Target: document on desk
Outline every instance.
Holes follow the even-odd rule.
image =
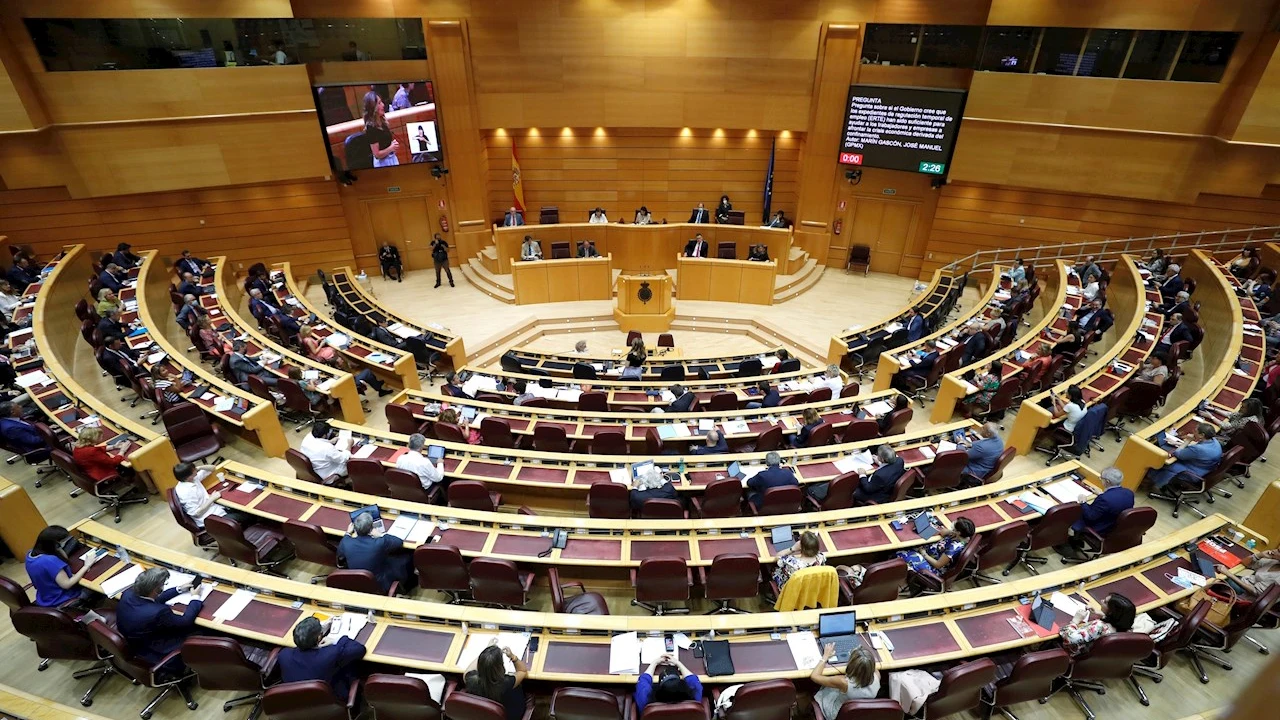
[[[1069,615],[1073,616],[1086,605],[1060,592],[1054,591],[1048,601],[1057,609]]]
[[[256,598],[256,591],[245,589],[237,589],[214,614],[212,618],[225,622],[233,620]]]
[[[385,533],[403,539],[407,539],[418,522],[418,518],[402,513],[396,517],[396,519]]]
[[[627,466],[620,468],[611,468],[609,471],[610,481],[617,483],[627,487],[631,487],[631,471]]]
[[[419,518],[410,532],[406,535],[401,537],[408,543],[414,545],[421,545],[427,543],[430,537],[434,532],[436,528],[435,523],[425,518]]]
[[[715,427],[715,423],[714,419],[708,418],[703,418],[698,420],[698,430],[703,433],[711,431]]]
[[[163,586],[163,590],[189,586],[195,579],[195,575],[175,570],[170,570],[168,578]]]
[[[320,375],[319,370],[313,369],[310,369],[302,371],[302,376],[304,380],[314,381],[319,379]]]
[[[15,383],[20,387],[26,389],[37,385],[42,386],[53,382],[52,378],[42,371],[37,370],[20,376],[16,378]]]
[[[432,673],[403,673],[407,677],[411,677],[420,679],[426,684],[432,699],[438,704],[443,703],[443,693],[447,683],[444,675]]]
[[[958,445],[956,443],[944,439],[938,442],[936,448],[936,452],[941,453],[958,449]]]
[[[523,633],[516,633],[504,632],[500,633],[478,632],[470,632],[457,662],[458,667],[468,668],[484,649],[492,645],[511,650],[518,657],[523,657],[527,648],[529,636]],[[514,665],[504,652],[503,660],[507,673],[515,673]]]
[[[636,632],[629,632],[613,636],[610,643],[609,674],[620,674],[633,675],[639,673],[641,645]]]
[[[325,343],[334,348],[339,349],[344,349],[349,346],[351,341],[350,337],[342,333],[334,333],[325,338]]]
[[[721,423],[724,433],[732,435],[743,434],[749,434],[750,430],[749,426],[745,420],[731,420]]]
[[[1044,486],[1043,490],[1048,493],[1060,503],[1075,502],[1079,499],[1082,494],[1091,494],[1083,487],[1070,478],[1064,479]]]
[[[396,326],[390,326],[389,328],[392,333],[401,338],[406,339],[419,336],[421,333],[413,328],[406,327],[401,324],[397,323]]]
[[[225,412],[230,410],[235,404],[235,399],[228,397],[218,397],[214,402],[213,409],[218,412]]]
[[[103,594],[108,597],[114,597],[130,587],[139,575],[143,572],[144,568],[138,564],[134,564],[118,572],[106,580],[102,581],[100,585]]]
[[[813,668],[822,657],[815,635],[812,631],[798,631],[787,633],[786,640],[797,669],[804,669]]]
[[[372,456],[379,446],[373,443],[369,443],[360,447],[352,455],[353,458],[362,459],[366,459]]]
[[[571,388],[560,388],[555,391],[555,399],[566,402],[578,402],[582,394],[582,390]]]
[[[892,407],[887,401],[876,401],[863,406],[862,409],[869,415],[879,416],[892,411]]]
[[[676,398],[672,392],[668,390],[661,390],[661,397],[662,401],[669,404],[675,401]]]
[[[646,636],[640,640],[640,664],[646,666],[654,662],[665,653],[665,642],[663,636]]]
[[[477,374],[469,377],[463,385],[464,392],[473,397],[481,390],[491,392],[497,390],[498,384],[496,379],[490,376]]]
[[[330,643],[337,642],[340,638],[345,637],[355,640],[368,622],[367,615],[363,614],[345,612],[340,615],[331,619],[330,629],[325,639]]]
[[[1019,495],[1018,499],[1030,506],[1037,511],[1041,513],[1045,512],[1056,504],[1053,500],[1035,491],[1028,491]]]
[[[663,440],[668,440],[676,438],[685,438],[690,437],[692,433],[689,428],[684,422],[677,423],[665,424],[657,426],[659,437]]]
[[[858,472],[862,474],[866,474],[874,469],[872,454],[868,451],[861,451],[839,459],[832,463],[841,473]]]
[[[179,605],[188,605],[192,602],[198,600],[204,600],[212,591],[214,584],[206,582],[201,584],[192,590],[180,593],[167,601],[166,605],[170,606]]]

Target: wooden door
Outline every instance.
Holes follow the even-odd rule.
[[[871,271],[898,274],[906,247],[915,231],[919,204],[911,202],[891,201],[872,198],[857,198],[852,204],[848,245],[864,245],[871,248]]]
[[[432,267],[430,245],[432,238],[432,225],[426,196],[414,196],[401,198],[372,200],[365,202],[376,247],[388,241],[400,248],[406,269],[423,269]]]

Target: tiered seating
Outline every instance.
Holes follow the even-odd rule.
[[[967,282],[967,275],[956,274],[950,270],[938,269],[935,273],[930,283],[908,306],[891,317],[866,326],[853,325],[831,338],[827,359],[829,363],[844,364],[858,371],[860,376],[867,366],[878,362],[881,354],[895,349],[907,343],[907,333],[901,321],[909,308],[914,308],[922,317],[928,332],[944,322],[963,292]]]
[[[667,368],[682,368],[682,376],[707,379],[723,379],[735,377],[755,377],[767,373],[778,361],[776,354],[781,348],[772,348],[766,352],[759,352],[723,357],[685,357],[678,347],[660,345],[647,347],[648,360],[643,367],[643,382],[652,382],[662,379],[679,379],[666,376],[676,371]],[[513,372],[567,378],[616,380],[623,383],[620,377],[629,348],[619,347],[609,356],[599,356],[548,353],[515,347],[503,356],[503,368]],[[801,369],[800,359],[792,357],[789,367],[782,367],[779,372],[794,372]],[[585,365],[591,369],[593,375],[583,378],[575,369]]]
[[[391,332],[403,338],[421,338],[429,350],[440,355],[445,361],[443,367],[462,367],[467,357],[461,337],[446,328],[435,323],[429,323],[425,326],[391,312],[367,295],[356,279],[356,274],[345,266],[331,272],[332,286],[337,295],[352,309],[372,322],[385,321]]]

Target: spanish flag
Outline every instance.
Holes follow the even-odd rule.
[[[520,164],[518,158],[515,143],[513,138],[511,153],[513,197],[513,204],[519,212],[525,213],[525,203]]]

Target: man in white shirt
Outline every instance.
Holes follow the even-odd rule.
[[[302,440],[299,449],[311,462],[314,471],[322,480],[335,475],[342,479],[347,476],[347,463],[351,456],[350,449],[350,436],[343,434],[332,436],[332,429],[327,421],[322,420],[315,423],[310,434]]]
[[[425,436],[415,433],[410,436],[408,443],[408,451],[399,457],[395,464],[397,469],[405,470],[413,473],[419,477],[423,490],[429,493],[435,484],[441,482],[444,478],[444,465],[442,460],[434,465],[424,452],[426,441]]]
[[[828,366],[826,370],[822,381],[824,385],[831,389],[833,398],[838,398],[844,386],[838,366],[833,364]]]
[[[530,235],[526,235],[521,248],[521,260],[526,261],[539,260],[543,258],[543,253],[539,242]]]
[[[591,212],[589,219],[589,224],[606,224],[609,222],[606,214],[602,208],[598,207]]]
[[[204,465],[197,467],[191,463],[181,462],[174,466],[173,473],[178,482],[174,487],[174,493],[184,511],[198,528],[204,528],[206,518],[210,516],[222,516],[237,522],[245,529],[254,523],[254,516],[237,510],[230,510],[216,503],[221,497],[220,490],[210,494],[203,484],[204,479],[216,471],[216,467]]]
[[[6,319],[12,320],[14,310],[21,300],[20,296],[15,292],[13,288],[7,280],[0,280],[0,311]]]
[[[402,83],[399,87],[393,98],[390,109],[391,111],[406,109],[412,107],[412,103],[410,99],[410,93],[414,87],[414,83]]]

